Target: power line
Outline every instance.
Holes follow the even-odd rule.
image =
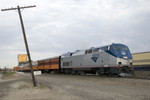
[[[30,8],[35,7],[37,6],[33,5],[34,6],[28,6],[20,7],[18,6],[14,8],[12,7],[13,8],[1,9],[1,11],[17,10],[18,10],[18,12],[21,24],[23,35],[25,44],[26,50],[28,56],[30,68],[31,70],[31,74],[33,82],[33,85],[36,86],[35,76],[34,76],[32,64],[29,50],[26,36],[25,31],[24,25],[23,22],[21,13],[20,9]]]
[[[27,6],[21,7],[17,6],[17,7],[13,8],[12,6],[12,8],[2,9],[0,10],[2,11],[15,10],[17,9],[18,11],[18,7],[19,7],[19,9],[29,8],[36,7],[35,5],[31,6]]]

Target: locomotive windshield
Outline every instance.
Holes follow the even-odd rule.
[[[112,47],[116,50],[129,50],[127,47],[115,46]]]

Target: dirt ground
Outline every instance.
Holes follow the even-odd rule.
[[[135,71],[134,73],[134,77],[141,78],[149,78],[150,80],[150,71]]]
[[[13,77],[4,79],[0,79],[0,100],[150,100],[150,80],[146,79],[136,79],[128,78],[108,77],[102,77],[89,75],[85,76],[62,75],[50,74],[45,74],[37,76],[36,75],[37,84],[38,82],[38,87],[33,87],[32,84],[31,75],[28,73],[22,73],[18,72],[20,73],[16,73]]]

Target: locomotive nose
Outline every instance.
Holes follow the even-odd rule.
[[[113,55],[118,58],[121,58],[127,60],[132,59],[132,56],[127,46],[126,45],[118,44],[114,44],[111,46],[111,50],[110,50]]]

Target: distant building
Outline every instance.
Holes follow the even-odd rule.
[[[133,58],[133,66],[135,70],[146,71],[150,71],[150,51],[146,52],[134,53],[132,54]]]

